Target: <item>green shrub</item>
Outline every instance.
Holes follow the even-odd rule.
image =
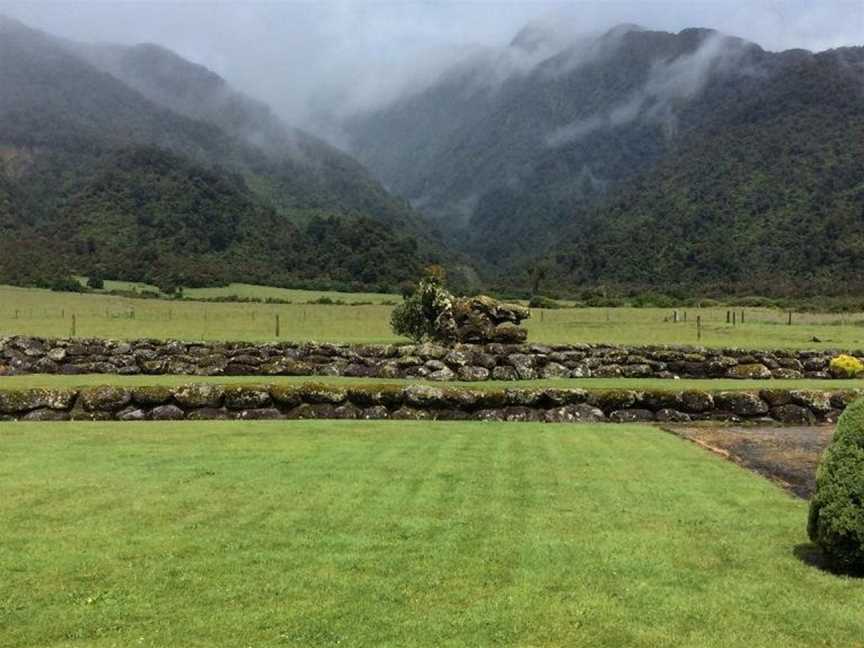
[[[817,544],[834,567],[845,572],[864,572],[864,399],[858,399],[840,417],[832,443],[825,452],[818,468],[816,490],[810,506],[808,525],[808,534],[812,541]]]
[[[414,293],[404,299],[403,303],[395,307],[391,314],[391,327],[394,333],[418,341],[436,338],[436,321],[439,315],[452,307],[452,295],[442,286],[439,278],[435,276],[428,276],[419,282],[418,286]]]
[[[93,273],[88,277],[87,282],[87,287],[94,290],[100,290],[104,289],[104,280],[101,275],[97,273]]]
[[[840,378],[854,378],[864,372],[864,364],[856,357],[845,354],[841,354],[830,361],[830,371],[833,376]]]
[[[53,291],[60,292],[84,292],[85,288],[78,280],[71,276],[61,276],[51,280],[48,287]]]
[[[559,303],[548,297],[538,295],[534,295],[530,300],[528,304],[530,308],[547,309],[558,309],[562,307]]]

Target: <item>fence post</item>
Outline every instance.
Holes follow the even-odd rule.
[[[702,334],[701,316],[697,316],[696,322],[697,334],[697,340],[701,340]]]
[[[76,335],[77,321],[76,314],[72,313],[71,324],[71,336],[69,337],[75,337]]]
[[[791,325],[792,323],[792,312],[791,309],[788,313],[788,316],[787,325]]]
[[[727,310],[726,315],[726,322],[727,324],[731,323],[731,314],[729,310]]]
[[[280,315],[276,313],[275,318],[275,335],[277,338],[280,337]]]
[[[736,326],[736,312],[733,311],[732,314],[732,325],[733,327]]]

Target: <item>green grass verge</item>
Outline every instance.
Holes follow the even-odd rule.
[[[203,289],[189,294],[230,294],[235,288],[242,295],[250,296],[303,295],[294,301],[308,301],[322,296],[349,301],[373,301],[373,305],[363,306],[302,304],[216,303],[131,299],[95,294],[75,294],[0,286],[0,335],[15,334],[55,337],[71,335],[74,314],[76,335],[86,337],[106,337],[126,339],[146,337],[197,340],[237,340],[260,341],[276,339],[276,315],[280,322],[280,340],[371,343],[405,341],[393,335],[388,324],[392,307],[380,303],[395,297],[386,295],[288,291],[264,287],[235,285],[219,289]],[[745,325],[733,326],[725,324],[726,308],[689,309],[687,322],[672,323],[670,309],[643,308],[534,310],[532,319],[526,322],[531,342],[554,344],[585,342],[641,345],[656,344],[699,344],[716,347],[864,349],[864,314],[796,314],[790,327],[785,313],[768,309],[746,309]],[[703,319],[703,336],[697,340],[694,320],[697,314]]]
[[[859,645],[864,632],[862,583],[821,572],[796,559],[795,548],[805,542],[806,506],[762,479],[651,427],[332,422],[275,423],[67,424],[0,424],[0,627],[1,646],[369,646],[768,646]]]
[[[0,377],[0,388],[9,390],[41,387],[70,388],[98,385],[137,386],[172,386],[203,382],[222,384],[286,384],[321,383],[332,385],[389,385],[426,384],[443,388],[458,387],[487,390],[543,388],[622,389],[641,390],[670,390],[679,391],[690,389],[713,391],[735,391],[769,389],[804,389],[827,390],[864,389],[864,379],[836,380],[805,379],[783,380],[682,379],[678,380],[660,379],[614,378],[566,379],[543,379],[519,381],[441,382],[409,380],[319,376],[226,376],[152,375],[122,376],[106,374],[66,375],[29,374],[27,375]]]

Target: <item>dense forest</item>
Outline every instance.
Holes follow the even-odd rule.
[[[748,42],[693,28],[674,35],[624,26],[594,39],[587,38],[529,67],[518,68],[491,84],[492,73],[544,39],[543,33],[520,34],[507,49],[465,61],[424,91],[352,122],[355,153],[387,183],[416,202],[476,258],[491,267],[488,274],[520,278],[525,286],[541,271],[546,285],[567,293],[594,287],[619,290],[755,291],[773,294],[857,290],[863,287],[852,261],[859,254],[864,215],[862,210],[864,83],[864,48],[848,48],[816,54],[798,50],[774,54]]]
[[[108,278],[149,281],[162,286],[216,284],[231,281],[250,281],[279,285],[315,280],[326,286],[389,289],[417,275],[423,264],[448,258],[438,237],[403,200],[393,197],[353,159],[311,136],[284,126],[266,108],[232,90],[218,77],[159,48],[87,48],[50,37],[5,18],[0,23],[0,222],[0,282],[46,284],[74,273],[97,273]],[[122,82],[120,72],[126,65],[136,84]],[[171,101],[172,89],[184,95]]]

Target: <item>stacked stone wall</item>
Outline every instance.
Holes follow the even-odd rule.
[[[450,420],[567,422],[662,422],[713,421],[791,424],[798,425],[834,422],[847,405],[863,394],[863,390],[839,390],[835,391],[768,389],[756,391],[636,391],[630,390],[530,389],[485,390],[460,388],[450,389],[426,385],[385,385],[341,387],[323,384],[226,386],[209,383],[197,383],[171,388],[161,386],[128,388],[105,386],[77,389],[35,389],[0,392],[0,421],[116,420],[121,421],[172,420],[388,419],[399,420]]]
[[[422,379],[440,381],[526,380],[540,378],[729,378],[756,379],[831,378],[829,363],[841,350],[756,350],[752,349],[649,346],[506,344],[460,344],[447,347],[434,344],[362,345],[299,343],[197,342],[166,340],[47,339],[32,337],[0,338],[0,375],[42,373],[53,374],[188,375],[211,376],[227,375],[270,376],[284,375]],[[864,350],[850,352],[864,361]]]

